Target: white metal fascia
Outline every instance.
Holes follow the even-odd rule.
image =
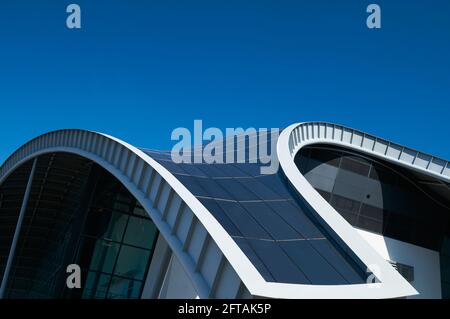
[[[375,272],[380,282],[376,289],[373,284],[362,285],[358,298],[363,298],[372,294],[372,290],[378,290],[380,297],[386,298],[415,295],[419,293],[386,261],[362,238],[359,234],[312,186],[300,172],[294,161],[296,154],[303,148],[309,145],[320,144],[336,145],[380,158],[446,182],[450,181],[450,169],[448,161],[443,160],[355,130],[338,125],[321,122],[296,123],[286,128],[280,135],[277,145],[277,152],[281,168],[295,189],[311,206],[321,222],[333,230],[336,234],[367,267]],[[341,298],[347,298],[356,292],[341,285],[338,289],[342,293]]]

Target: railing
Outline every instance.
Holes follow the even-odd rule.
[[[292,130],[289,139],[289,151],[293,157],[303,146],[313,143],[326,143],[359,149],[369,154],[422,172],[439,178],[448,182],[450,181],[450,162],[446,160],[421,152],[357,130],[334,124],[322,122],[312,122],[308,123],[300,123]]]

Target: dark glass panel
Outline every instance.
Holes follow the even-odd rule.
[[[122,245],[117,261],[116,268],[115,266],[114,274],[119,275],[123,277],[132,278],[143,280],[144,275],[146,271],[146,268],[150,254],[150,251],[142,249],[124,245]]]
[[[333,195],[331,199],[331,205],[339,211],[344,211],[352,213],[358,213],[361,203],[357,201],[352,200],[348,198],[334,194]]]
[[[151,220],[137,217],[130,217],[124,239],[122,243],[140,247],[145,248],[151,247],[153,239],[156,235],[157,231],[156,227]]]
[[[140,293],[142,288],[142,282],[140,281],[132,280],[115,276],[113,276],[110,285],[108,293],[108,298],[113,299],[136,299],[140,297]]]
[[[275,241],[268,241],[251,239],[247,239],[247,241],[255,251],[257,255],[267,267],[277,282],[286,283],[311,284],[311,282],[304,274],[279,246]]]
[[[173,174],[186,174],[186,173],[179,164],[176,164],[171,161],[172,160],[159,160],[158,162],[163,166],[169,171]]]
[[[297,232],[277,214],[264,202],[246,202],[241,204],[266,231],[270,234],[273,239],[278,240],[286,240],[303,238],[303,236]]]
[[[105,298],[111,278],[111,275],[104,274],[96,272],[89,271],[87,277],[84,287],[83,292],[83,299],[101,299]]]
[[[211,195],[200,185],[198,181],[203,178],[198,178],[190,176],[178,175],[177,178],[191,193],[197,196],[208,197]]]
[[[200,170],[207,176],[211,178],[218,178],[229,177],[229,176],[226,172],[221,169],[222,164],[210,165],[212,164],[198,164],[194,165]]]
[[[300,234],[305,238],[323,238],[323,234],[318,228],[311,220],[308,216],[306,212],[306,207],[301,207],[292,201],[275,201],[271,202],[266,203],[289,224],[293,228]]]
[[[343,276],[348,283],[353,284],[360,284],[366,282],[366,274],[356,271],[357,267],[352,265],[353,261],[345,259],[341,253],[327,240],[312,240],[308,242],[318,251],[318,253],[322,256]]]
[[[212,213],[217,220],[231,236],[242,236],[242,234],[238,229],[233,222],[222,209],[217,203],[217,201],[213,199],[211,199],[199,198],[200,202]]]
[[[393,185],[397,184],[396,183],[397,178],[394,172],[379,164],[374,163],[372,167],[372,169],[370,173],[370,178],[377,180],[385,184]]]
[[[361,208],[360,213],[361,216],[369,218],[383,222],[384,218],[384,213],[383,209],[369,205],[365,204],[362,204]]]
[[[248,212],[244,209],[242,207],[239,203],[235,202],[225,201],[217,201],[217,203],[222,210],[236,226],[239,230],[242,235],[246,237],[252,238],[267,239],[272,239],[265,229],[264,230]]]
[[[229,177],[248,177],[249,175],[244,171],[238,168],[238,166],[234,164],[219,164],[220,169]]]
[[[303,273],[310,281],[311,283],[320,285],[345,284],[349,283],[312,247],[308,240],[298,240],[296,241],[288,241],[280,243],[281,248],[285,251]]]
[[[368,176],[370,168],[370,164],[361,159],[359,159],[355,157],[347,157],[347,156],[342,158],[341,167],[341,169],[347,170],[363,176]]]
[[[113,241],[121,241],[128,219],[128,215],[121,213],[117,211],[112,212],[112,213],[106,210],[98,210],[94,209],[89,216],[87,221],[85,234],[92,236],[98,236],[106,238]]]
[[[332,166],[339,167],[340,162],[341,158],[341,154],[338,152],[332,151],[330,150],[326,152],[324,152],[320,149],[311,149],[309,157],[321,163],[325,163]]]
[[[99,239],[97,240],[90,238],[85,238],[82,248],[89,252],[88,247],[92,246],[93,242],[94,248],[92,254],[89,258],[90,259],[90,263],[88,268],[91,270],[98,271],[106,273],[112,273],[117,256],[120,248],[120,244],[109,241]]]
[[[284,198],[292,198],[292,195],[289,190],[288,181],[283,179],[279,174],[273,174],[271,175],[263,175],[258,177],[258,181],[260,182],[277,194],[278,194],[279,197]]]
[[[259,199],[264,200],[273,200],[284,199],[284,198],[270,189],[270,188],[259,181],[259,178],[249,178],[247,179],[239,179],[239,182],[254,193],[255,194],[256,194]]]
[[[260,198],[247,188],[243,186],[240,180],[234,179],[219,179],[215,180],[218,184],[230,194],[229,198],[235,200],[239,201],[256,200],[260,199]]]
[[[151,253],[158,235],[156,228],[142,207],[117,179],[97,165],[84,159],[77,164],[70,160],[76,155],[66,155],[60,153],[45,155],[37,161],[40,170],[49,174],[38,173],[33,182],[29,208],[25,217],[18,250],[8,284],[7,294],[9,298],[107,298],[113,294],[123,298],[138,298],[141,292],[143,279],[147,270]],[[135,286],[125,294],[108,293],[112,278],[111,273],[127,276]],[[66,266],[70,264],[79,264],[82,271],[82,289],[68,289],[66,285]],[[123,239],[127,244],[138,245],[144,249],[123,245]],[[59,173],[64,170],[64,177]],[[57,175],[54,170],[60,171]]]
[[[238,237],[239,238],[234,238],[234,239],[240,248],[250,260],[254,266],[255,266],[266,281],[272,282],[276,281],[271,273],[268,268],[269,266],[264,263],[256,253],[254,249],[246,239]]]
[[[197,167],[200,165],[192,164],[180,163],[182,164],[176,164],[179,166],[188,174],[192,176],[201,177],[210,177]]]
[[[244,163],[240,164],[233,164],[237,167],[244,172],[249,176],[254,176],[252,177],[261,176],[261,166],[258,164],[247,163]]]

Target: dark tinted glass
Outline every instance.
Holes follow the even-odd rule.
[[[343,157],[342,160],[341,165],[341,169],[344,169],[355,173],[360,175],[367,176],[369,172],[370,168],[370,164],[363,162],[363,161],[353,157]]]
[[[244,187],[245,183],[241,183],[240,179],[236,179],[217,179],[215,180],[222,188],[226,190],[229,195],[229,199],[240,201],[257,200],[260,198],[258,196],[246,187]]]
[[[286,240],[304,238],[301,234],[297,232],[284,220],[277,214],[274,211],[269,205],[263,202],[246,202],[241,204],[266,231],[270,234],[273,239],[278,240]]]
[[[76,163],[77,155],[56,154],[49,167],[49,160],[45,157],[38,161],[49,173],[35,176],[33,184],[37,189],[41,189],[51,201],[43,200],[39,192],[32,191],[30,198],[30,212],[34,217],[25,219],[25,226],[30,230],[21,234],[19,254],[15,258],[12,275],[9,282],[8,298],[138,298],[142,290],[142,283],[145,277],[158,233],[156,227],[136,200],[117,179],[100,167],[88,161],[78,163],[80,167]],[[82,273],[82,289],[68,289],[66,285],[67,274],[65,267],[70,264],[80,265]],[[46,189],[47,185],[52,184],[49,179],[51,175],[60,184],[68,185],[64,188],[58,187]],[[117,289],[119,279],[127,279],[127,288]],[[42,222],[52,226],[48,231],[43,231]],[[75,186],[69,184],[76,178],[83,179]],[[85,167],[84,175],[79,174]],[[65,171],[64,176],[59,173]]]
[[[332,184],[330,188],[331,192],[318,191],[348,222],[357,227],[431,249],[438,250],[449,217],[449,211],[436,195],[420,183],[420,178],[409,171],[395,165],[337,147],[327,146],[315,146],[301,150],[296,159],[297,165],[307,179],[315,177],[308,174],[311,165],[306,167],[299,162],[316,160],[322,157],[323,163],[315,162],[315,167],[329,164],[329,158],[340,154],[341,160],[337,175],[329,176]]]
[[[310,284],[311,282],[299,268],[279,246],[276,242],[250,239],[246,240],[254,250],[256,254],[268,268],[276,281],[283,283],[289,283]]]
[[[302,241],[290,241],[279,243],[283,250],[287,252],[290,257],[310,281],[320,285],[321,284],[347,284],[348,282],[328,263],[326,261],[311,245],[308,241],[304,240]]]
[[[324,238],[323,234],[307,215],[306,209],[301,207],[292,201],[275,201],[271,202],[266,203],[294,229],[304,238]]]
[[[268,233],[240,204],[236,202],[224,201],[217,201],[218,205],[227,216],[231,220],[232,220],[242,235],[249,238],[268,239],[272,239]]]

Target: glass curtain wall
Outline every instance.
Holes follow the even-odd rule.
[[[117,179],[98,165],[78,156],[60,153],[40,157],[31,195],[8,283],[7,298],[140,298],[158,234],[157,228],[142,207]],[[69,264],[78,264],[81,269],[81,289],[67,289],[66,280],[69,275],[66,271]]]

